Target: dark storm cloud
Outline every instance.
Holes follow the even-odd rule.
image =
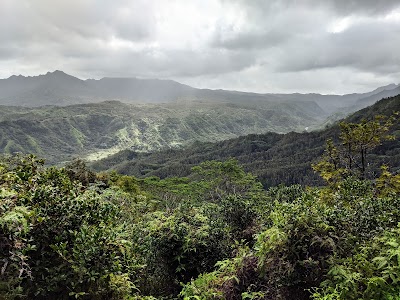
[[[95,78],[106,76],[175,78],[187,83],[203,87],[240,89],[269,92],[291,91],[294,86],[300,91],[332,92],[353,91],[358,88],[366,90],[391,81],[399,82],[400,61],[398,51],[400,44],[400,1],[306,0],[302,1],[226,0],[160,1],[154,0],[72,0],[68,1],[56,0],[0,0],[0,77],[6,77],[16,73],[31,75],[59,69],[76,76]],[[342,76],[335,76],[339,71]]]

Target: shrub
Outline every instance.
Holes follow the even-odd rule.
[[[137,226],[137,238],[136,242],[145,259],[146,265],[143,276],[143,281],[140,285],[141,290],[145,293],[156,295],[168,295],[179,292],[180,287],[180,282],[186,282],[198,276],[200,273],[211,270],[215,263],[220,259],[227,255],[226,235],[223,228],[219,228],[218,224],[213,224],[201,208],[184,208],[171,212],[162,212],[158,211],[147,215]]]

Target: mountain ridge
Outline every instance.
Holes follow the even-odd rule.
[[[189,176],[192,167],[208,160],[224,160],[235,157],[246,170],[252,173],[267,187],[282,184],[288,185],[292,184],[319,185],[323,183],[320,177],[311,170],[311,163],[321,156],[325,148],[326,141],[330,138],[338,139],[339,127],[337,124],[320,131],[298,133],[292,132],[285,134],[280,134],[271,132],[263,134],[254,134],[214,143],[196,143],[183,149],[171,149],[153,153],[140,153],[130,150],[125,150],[91,164],[96,171],[115,170],[120,173],[140,177],[156,176],[161,178]],[[400,124],[397,119],[391,131],[397,138],[393,141],[387,141],[370,153],[371,159],[371,167],[375,172],[381,164],[389,164],[394,172],[400,173]],[[400,110],[400,95],[383,99],[373,105],[358,111],[344,120],[348,122],[360,122],[362,118],[371,118],[376,114],[390,115]]]
[[[31,107],[50,105],[66,106],[74,104],[95,103],[111,100],[117,100],[127,103],[166,103],[180,101],[239,102],[253,101],[272,102],[278,102],[287,101],[291,102],[302,101],[313,101],[323,109],[325,116],[344,110],[356,110],[370,104],[374,99],[378,100],[386,96],[395,96],[398,85],[392,84],[379,88],[367,93],[356,93],[344,95],[335,95],[311,93],[302,94],[298,93],[287,94],[277,93],[257,93],[216,89],[199,89],[168,79],[155,79],[127,78],[122,77],[118,78],[106,77],[99,79],[89,79],[83,80],[59,70],[41,75],[31,76],[13,75],[6,79],[0,79],[0,105],[13,105]],[[369,96],[369,100],[364,102],[360,100]]]

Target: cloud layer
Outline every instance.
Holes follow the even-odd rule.
[[[400,1],[346,0],[263,1],[229,0],[175,0],[169,1],[157,0],[71,0],[67,1],[57,0],[1,0],[0,8],[0,77],[4,78],[13,74],[34,75],[58,69],[82,78],[118,77],[151,77],[175,79],[198,87],[221,88],[262,92],[307,92],[340,93],[369,90],[381,85],[400,81]]]

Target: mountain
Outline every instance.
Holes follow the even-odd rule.
[[[84,81],[59,71],[54,72],[32,77],[16,76],[11,76],[10,78],[0,80],[0,105],[7,105],[26,106],[30,107],[46,105],[66,105],[74,103],[80,103],[89,102],[93,93]]]
[[[60,71],[56,71],[34,77],[14,76],[0,81],[0,153],[24,152],[37,154],[56,164],[80,156],[90,160],[100,159],[124,149],[129,149],[135,152],[149,152],[186,147],[196,141],[207,142],[214,142],[251,134],[261,134],[269,131],[279,133],[310,131],[331,124],[341,117],[383,97],[400,93],[399,86],[392,84],[364,94],[334,95],[306,94],[261,94],[235,91],[198,89],[169,80],[126,78],[107,78],[82,80]]]
[[[63,106],[75,104],[94,103],[111,100],[116,100],[127,103],[164,103],[190,101],[244,103],[248,101],[271,102],[275,103],[286,102],[310,102],[322,108],[325,116],[345,110],[347,112],[354,111],[382,98],[382,94],[386,97],[395,95],[399,92],[395,84],[382,87],[368,93],[359,94],[337,95],[305,94],[263,94],[222,90],[198,89],[170,80],[127,78],[103,78],[99,80],[90,79],[82,80],[57,70],[43,75],[28,77],[13,75],[7,79],[0,79],[0,105],[10,105],[32,107],[51,105]]]
[[[130,150],[125,150],[102,160],[93,163],[93,167],[98,171],[103,170],[115,170],[121,173],[140,177],[157,176],[162,178],[177,176],[188,176],[191,172],[191,167],[208,160],[225,160],[231,157],[235,158],[244,166],[245,170],[252,172],[266,186],[298,183],[308,185],[317,185],[322,184],[320,177],[311,170],[311,163],[316,161],[322,154],[325,148],[325,143],[328,138],[338,139],[339,128],[337,124],[326,129],[319,131],[298,133],[292,132],[285,134],[270,133],[262,134],[254,134],[214,143],[197,143],[184,149],[171,149],[153,153],[140,153]],[[392,133],[397,136],[397,140],[385,142],[371,153],[369,153],[372,169],[376,171],[376,167],[384,163],[388,164],[393,172],[400,172],[400,124],[397,120],[392,129]],[[377,114],[390,115],[400,110],[400,95],[394,97],[383,99],[372,106],[363,109],[353,114],[346,119],[347,122],[358,122],[363,118],[371,118]]]
[[[129,78],[105,78],[98,80],[81,80],[58,70],[47,74],[32,77],[16,76],[12,76],[7,79],[0,80],[0,105],[13,105],[30,107],[34,107],[48,105],[56,105],[61,106],[86,103],[99,102],[107,100],[120,100],[126,102],[169,102],[175,100],[178,95],[189,92],[194,89],[192,88],[170,80],[157,80]]]
[[[175,102],[160,104],[128,104],[115,101],[64,106],[48,106],[31,108],[4,106],[0,107],[0,152],[5,153],[23,152],[37,154],[47,159],[48,163],[59,163],[80,156],[91,160],[100,158],[127,148],[140,152],[152,152],[167,148],[179,148],[197,141],[219,141],[253,133],[302,131],[307,127],[316,127],[321,121],[322,110],[315,103],[307,101],[274,103],[270,102],[248,101],[244,103],[218,102]]]
[[[362,108],[373,104],[380,99],[394,96],[400,94],[400,84],[396,85],[392,84],[392,85],[387,86],[391,88],[387,89],[377,89],[378,93],[367,96],[357,100],[355,104],[355,109],[360,109]]]

